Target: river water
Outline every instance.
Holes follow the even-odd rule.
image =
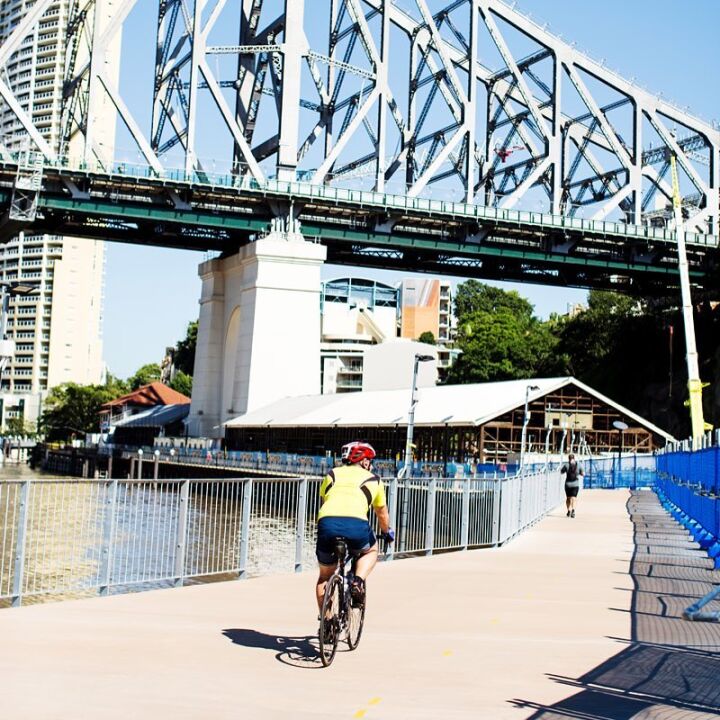
[[[182,576],[184,583],[237,578],[242,567],[245,576],[294,571],[297,539],[298,482],[289,481],[257,480],[253,482],[253,495],[248,512],[243,516],[245,482],[241,480],[218,481],[190,480],[186,498],[181,491],[182,481],[109,482],[63,478],[57,479],[24,466],[0,467],[0,607],[8,605],[20,587],[23,605],[46,600],[97,595],[102,587],[111,593],[171,586]],[[310,482],[301,552],[303,567],[314,565],[314,524],[317,489]],[[21,508],[23,485],[16,480],[31,480],[26,490],[25,540],[21,582],[18,575],[18,541],[23,523]],[[249,521],[246,547],[241,544],[243,518]]]

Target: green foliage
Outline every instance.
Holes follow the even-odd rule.
[[[114,393],[113,399],[124,395],[130,393],[130,385],[128,380],[123,380],[115,376],[108,372],[105,385],[109,392]]]
[[[557,337],[552,332],[549,324],[541,322],[533,314],[534,309],[531,303],[517,294],[471,280],[459,286],[456,301],[458,324],[457,346],[463,352],[448,373],[448,383],[490,382],[555,374],[564,367],[564,359],[556,356]]]
[[[197,341],[198,321],[193,321],[188,324],[185,339],[181,340],[177,343],[173,360],[176,370],[180,371],[188,376],[192,376],[194,372],[195,353]]]
[[[113,389],[105,385],[89,385],[85,386],[74,383],[64,383],[52,388],[49,392],[45,402],[45,408],[41,418],[41,425],[46,435],[49,440],[68,440],[73,433],[79,435],[99,431],[99,420],[98,415],[101,405],[117,397]]]
[[[14,436],[32,436],[36,434],[37,429],[36,424],[21,417],[14,417],[8,419],[5,426],[5,433]]]
[[[161,374],[161,369],[159,365],[151,363],[144,365],[136,371],[136,372],[128,381],[131,391],[134,391],[141,387],[156,381],[160,380]]]
[[[475,312],[480,311],[491,313],[503,307],[528,320],[533,317],[534,307],[528,300],[522,297],[515,291],[506,291],[492,286],[486,285],[476,280],[470,280],[458,286],[455,299],[456,313],[458,320]]]
[[[423,331],[418,338],[418,342],[419,342],[431,345],[436,345],[436,339],[434,335],[431,331]]]
[[[176,391],[190,397],[192,393],[193,378],[182,371],[178,371],[169,386]]]

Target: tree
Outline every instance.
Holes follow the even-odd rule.
[[[141,387],[149,384],[160,379],[161,375],[161,369],[159,365],[151,363],[144,365],[136,371],[136,372],[128,381],[131,391],[134,391]]]
[[[194,366],[198,327],[198,321],[193,321],[188,324],[185,339],[178,341],[173,358],[174,366],[177,371],[181,371],[188,376],[192,376],[194,372]]]
[[[559,329],[560,345],[568,360],[568,370],[579,379],[591,378],[596,375],[595,370],[606,365],[606,360],[618,351],[619,347],[632,341],[631,326],[636,325],[643,313],[638,301],[633,298],[606,291],[591,290],[588,296],[588,308],[574,317],[567,320]]]
[[[190,397],[192,393],[193,378],[182,371],[178,371],[170,383],[170,387],[176,391]]]
[[[22,417],[13,417],[8,419],[6,426],[6,434],[14,436],[33,436],[36,432],[36,426],[33,422],[26,420]]]
[[[100,407],[105,403],[117,397],[112,388],[105,385],[90,385],[84,386],[69,382],[53,387],[49,392],[45,402],[45,409],[41,417],[41,424],[49,440],[66,440],[74,433],[78,435],[98,431],[99,427],[99,415]]]
[[[533,317],[534,307],[527,299],[523,298],[515,291],[507,291],[484,284],[476,280],[469,280],[458,286],[455,299],[456,313],[458,320],[477,311],[493,312],[501,308],[506,308],[527,319]]]
[[[436,339],[434,335],[431,331],[423,331],[418,338],[418,342],[419,342],[431,345],[436,345]]]
[[[130,392],[130,388],[129,381],[121,379],[109,372],[108,371],[106,378],[105,386],[109,392],[114,394],[114,398],[120,397]]]
[[[539,321],[533,314],[534,308],[531,303],[517,294],[471,280],[459,286],[456,301],[458,324],[457,346],[463,352],[448,373],[448,383],[485,382],[524,378],[555,374],[564,367],[565,360],[556,353],[557,339],[551,330],[551,324]]]

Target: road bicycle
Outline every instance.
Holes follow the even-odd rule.
[[[346,541],[342,538],[336,538],[334,552],[337,562],[335,571],[326,584],[320,617],[319,640],[320,655],[323,666],[327,667],[331,664],[335,656],[340,638],[344,635],[350,651],[357,647],[362,633],[366,606],[366,597],[359,601],[352,598],[350,589],[354,576],[354,557],[349,553]]]

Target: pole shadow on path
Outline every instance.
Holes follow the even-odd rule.
[[[630,570],[634,586],[631,607],[631,639],[611,638],[628,645],[621,652],[578,678],[549,675],[554,681],[579,689],[576,693],[550,706],[523,699],[512,701],[516,707],[535,711],[528,720],[707,720],[720,717],[720,623],[693,623],[682,618],[683,610],[720,580],[720,572],[714,571],[712,562],[662,508],[654,492],[648,491],[632,491],[627,507],[634,529],[634,550]]]
[[[235,644],[249,648],[254,648],[272,651],[276,653],[276,659],[281,663],[307,669],[322,669],[317,636],[312,635],[302,636],[284,636],[264,633],[250,629],[223,629],[222,634]]]

